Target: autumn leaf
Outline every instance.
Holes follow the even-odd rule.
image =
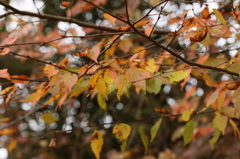
[[[128,38],[123,39],[121,42],[120,42],[118,46],[120,49],[121,50],[125,53],[129,52],[130,50],[130,49],[133,45],[132,41]]]
[[[221,23],[221,24],[226,25],[226,22],[224,18],[220,12],[216,9],[213,9],[213,11],[217,18]]]
[[[193,120],[191,120],[187,122],[184,128],[183,135],[184,142],[184,146],[186,146],[191,140],[193,136],[194,124]]]
[[[155,108],[154,110],[159,113],[163,114],[167,114],[171,113],[171,110],[170,109],[162,108]]]
[[[10,78],[11,82],[15,83],[28,84],[29,83],[28,79],[29,81],[29,77],[25,75],[12,75],[14,76],[10,76]]]
[[[213,124],[215,125],[217,129],[219,129],[222,133],[224,136],[225,127],[226,129],[228,119],[227,116],[223,115],[218,112],[215,113],[216,116],[213,120]]]
[[[103,17],[113,24],[115,27],[116,23],[115,25],[116,19],[117,18],[115,18],[110,15],[106,13],[105,14],[104,12]]]
[[[10,154],[17,145],[18,141],[16,140],[12,140],[8,146],[8,151]]]
[[[99,105],[101,109],[106,110],[107,106],[106,99],[101,93],[98,93],[97,96],[97,100]]]
[[[16,129],[3,129],[5,130],[0,130],[0,135],[6,135],[11,134],[16,132]]]
[[[120,123],[120,124],[115,125],[113,129],[113,134],[117,134],[119,136],[120,140],[124,140],[125,139],[129,136],[131,131],[131,127],[128,125],[124,123]]]
[[[212,149],[213,149],[215,144],[219,138],[221,134],[221,131],[220,130],[216,128],[213,134],[213,136],[209,141],[210,144]]]
[[[157,133],[160,126],[162,122],[162,118],[159,118],[161,119],[157,119],[159,120],[152,126],[150,130],[151,138],[150,142],[152,142],[156,136]]]
[[[206,5],[206,7],[202,10],[201,15],[202,13],[202,18],[207,19],[211,18],[210,17],[208,5]]]
[[[10,48],[3,48],[0,53],[0,55],[5,55],[9,53],[10,52]]]
[[[50,124],[51,124],[59,120],[59,119],[55,117],[52,113],[46,112],[48,113],[44,113],[41,115],[41,119],[45,122],[43,123]]]
[[[184,111],[181,117],[182,120],[185,121],[189,121],[191,116],[194,112],[195,111],[192,107],[191,109],[188,109]]]
[[[4,78],[9,79],[10,77],[9,76],[8,69],[1,69],[0,72],[0,78]]]
[[[126,76],[129,82],[133,84],[134,86],[138,87],[144,91],[146,90],[146,83],[145,78],[146,78],[145,74],[146,72],[142,70],[135,67],[133,67],[129,68],[126,72]]]
[[[147,135],[146,135],[144,130],[143,129],[139,129],[139,133],[141,138],[141,142],[142,141],[145,148],[145,154],[147,154],[148,148],[149,139],[148,139]]]
[[[59,72],[59,69],[51,65],[46,65],[44,68],[43,72],[45,76],[47,76],[50,80],[51,77]]]
[[[4,40],[5,44],[13,44],[18,38],[18,36],[14,36],[13,38],[9,38],[5,39],[5,42]]]
[[[65,2],[61,2],[60,5],[64,7],[68,7],[69,6],[71,2],[67,1],[63,1]]]
[[[208,27],[206,26],[204,27],[198,27],[196,31],[195,31],[193,36],[191,37],[190,38],[191,43],[199,42],[203,41],[206,36],[208,32]]]
[[[91,148],[96,158],[96,159],[100,159],[100,153],[102,149],[103,143],[104,142],[101,132],[99,130],[95,130],[92,136],[91,143]]]
[[[178,82],[184,79],[189,76],[190,72],[191,74],[191,69],[187,69],[189,70],[182,70],[171,73],[171,75],[169,77],[171,83],[176,82]]]

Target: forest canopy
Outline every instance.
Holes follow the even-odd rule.
[[[141,158],[145,159],[180,158],[231,158],[237,156],[240,149],[237,145],[240,138],[240,107],[239,103],[240,85],[239,75],[240,65],[239,55],[240,37],[240,2],[236,0],[227,1],[221,0],[212,1],[194,0],[74,0],[67,1],[55,0],[51,1],[35,0],[1,0],[0,5],[0,134],[0,158],[36,158],[45,159],[56,158],[60,159],[95,158],[120,159]]]

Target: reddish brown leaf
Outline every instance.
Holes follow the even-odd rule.
[[[208,32],[208,27],[206,26],[204,27],[198,27],[196,31],[195,32],[195,33],[192,38],[191,36],[190,39],[191,43],[200,42],[205,38]]]
[[[16,37],[6,39],[5,42],[7,44],[11,44],[15,42],[18,38],[18,36],[14,36]]]
[[[206,7],[202,10],[201,15],[202,13],[202,18],[207,19],[211,18],[210,17],[208,5],[206,5]]]

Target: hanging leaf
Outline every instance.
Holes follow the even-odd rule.
[[[45,66],[43,71],[44,75],[48,77],[50,80],[51,77],[59,72],[59,69],[51,65],[46,65],[48,66]]]
[[[84,76],[79,79],[78,80],[78,81],[73,88],[72,91],[70,95],[71,99],[73,97],[79,96],[78,95],[83,92],[89,88],[91,84],[90,85],[90,80],[88,79],[89,80],[84,80],[85,76]]]
[[[9,76],[8,69],[1,69],[0,72],[0,78],[4,78],[9,79],[10,77]]]
[[[50,142],[48,146],[51,148],[56,148],[56,138],[51,138]]]
[[[223,89],[224,86],[225,88],[225,83],[222,83],[221,85],[217,87],[217,88],[210,97],[208,101],[206,106],[200,111],[198,113],[205,111],[209,106],[215,102],[217,101],[215,100],[217,100],[219,96],[219,92]]]
[[[13,44],[18,38],[18,36],[16,36],[12,38],[9,38],[5,39],[5,42],[4,40],[5,44]]]
[[[130,50],[130,49],[133,45],[132,41],[128,38],[123,39],[121,42],[120,42],[118,46],[120,49],[121,50],[125,53],[129,52]]]
[[[66,87],[70,93],[70,91],[71,91],[73,86],[77,83],[78,79],[78,76],[75,74],[70,73],[68,74],[64,77],[64,78],[63,82]]]
[[[204,80],[208,86],[215,87],[217,87],[218,86],[216,82],[210,77],[205,73],[203,75]]]
[[[119,136],[120,140],[124,140],[125,139],[129,136],[131,131],[131,127],[128,125],[124,123],[120,123],[120,124],[115,125],[113,129],[113,134],[117,134]]]
[[[100,47],[98,43],[97,45],[95,45],[90,49],[88,50],[88,54],[86,56],[88,57],[97,63],[98,63],[98,58],[100,54],[100,50],[101,52]]]
[[[100,159],[100,153],[102,149],[103,144],[104,142],[103,137],[100,131],[99,130],[95,130],[92,137],[91,142],[91,148],[96,158],[96,159]]]
[[[191,74],[191,69],[187,69],[189,70],[182,70],[171,73],[171,75],[169,77],[171,83],[176,82],[178,82],[184,79],[189,76],[190,72]]]
[[[106,99],[101,93],[98,93],[97,96],[97,100],[100,107],[102,109],[106,111],[107,106]]]
[[[212,150],[214,147],[214,146],[221,134],[221,131],[216,128],[213,134],[212,140],[211,138],[209,141],[209,142],[211,146]]]
[[[60,5],[63,7],[68,7],[69,6],[71,2],[67,1],[63,1],[65,2],[61,2]]]
[[[65,58],[61,60],[59,64],[59,67],[64,68],[66,68],[66,66],[68,62],[68,58]]]
[[[219,96],[217,100],[217,107],[218,111],[221,111],[226,97],[226,90],[221,90],[219,94]]]
[[[198,27],[196,31],[195,31],[193,36],[191,37],[190,38],[191,43],[200,42],[204,40],[208,32],[208,27],[206,26],[204,27]]]
[[[235,108],[231,107],[227,106],[229,107],[222,107],[221,112],[222,113],[228,117],[233,118],[240,119],[240,116],[235,112]]]
[[[41,117],[41,119],[45,122],[43,123],[50,124],[51,124],[57,121],[59,121],[59,119],[55,117],[52,113],[46,112],[48,113],[43,113]]]
[[[10,52],[10,48],[3,48],[0,53],[0,55],[5,55],[9,53]]]
[[[236,123],[231,119],[229,119],[229,123],[230,123],[234,131],[234,135],[238,137],[239,140],[240,138],[240,131]]]
[[[16,147],[18,142],[16,141],[18,140],[12,140],[8,146],[8,152],[11,153],[15,147]]]
[[[189,121],[192,114],[194,113],[195,109],[191,108],[192,109],[188,109],[183,112],[181,118],[183,121]]]
[[[145,77],[145,72],[135,67],[133,67],[129,68],[126,72],[126,76],[129,82],[133,84],[134,86],[138,87],[144,91],[146,90],[146,79],[145,81],[146,75]]]
[[[0,91],[0,96],[6,94],[7,93],[15,87],[16,86],[12,86],[5,88],[1,93]]]
[[[193,120],[191,120],[187,122],[184,128],[183,135],[184,142],[184,146],[186,146],[191,140],[193,136],[194,127],[194,123]]]
[[[139,129],[139,133],[142,141],[145,148],[145,154],[147,154],[148,148],[149,139],[148,138],[145,133],[143,129]]]
[[[152,126],[150,130],[151,138],[150,142],[152,142],[156,136],[157,133],[160,126],[162,122],[162,118],[159,118],[161,119],[157,119],[159,120]]]
[[[105,14],[104,12],[103,17],[113,24],[115,27],[116,23],[115,25],[116,19],[117,18],[115,18],[110,15],[106,13]]]
[[[209,19],[210,17],[208,5],[206,5],[206,7],[202,10],[201,15],[202,13],[202,18],[205,19]]]
[[[234,82],[227,83],[225,87],[226,89],[231,90],[236,90],[240,85],[240,81],[232,81]]]
[[[213,9],[213,11],[217,18],[221,23],[221,24],[226,25],[226,22],[224,18],[220,12],[216,9]]]
[[[125,150],[127,145],[128,138],[127,138],[123,140],[122,139],[122,143],[120,147],[121,149],[122,154]]]
[[[0,135],[5,135],[12,134],[16,132],[16,129],[3,129],[5,130],[0,130]]]
[[[104,80],[104,78],[100,77],[97,82],[96,85],[96,89],[104,96],[106,100],[108,99],[107,92],[107,88],[106,84]]]
[[[64,79],[67,74],[56,74],[58,75],[54,75],[51,79],[48,85],[49,86],[57,85],[58,84],[64,81]]]
[[[146,81],[146,90],[150,93],[158,94],[159,93],[161,89],[162,81],[160,78],[152,78],[147,80]]]
[[[155,108],[154,110],[159,113],[163,114],[167,114],[171,113],[171,110],[170,109],[162,108]]]
[[[11,82],[15,83],[28,84],[29,83],[28,79],[29,81],[29,77],[25,75],[12,75],[14,76],[10,76],[10,78]]]
[[[216,117],[213,119],[213,123],[215,127],[216,125],[216,128],[220,130],[224,136],[225,127],[226,129],[228,119],[227,116],[223,115],[218,112],[215,113]]]
[[[126,77],[124,74],[121,79],[121,83],[119,85],[117,95],[118,100],[120,100],[120,98],[122,94],[125,90],[126,86]]]

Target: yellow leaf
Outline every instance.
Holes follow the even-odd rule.
[[[37,103],[35,102],[38,102],[45,94],[47,90],[48,89],[38,89],[38,90],[30,95],[27,99],[23,100],[20,101],[23,102],[31,102],[33,106]]]
[[[45,66],[43,71],[44,75],[48,77],[50,80],[51,77],[59,72],[59,71],[60,70],[55,67],[51,65],[46,65],[48,66]]]
[[[144,59],[146,54],[146,50],[145,47],[141,46],[137,46],[139,47],[135,47],[132,51],[134,53],[136,53],[137,57],[141,58],[139,59]],[[130,58],[129,61],[131,61]]]
[[[90,80],[88,79],[89,80],[84,80],[84,77],[81,77],[78,81],[73,88],[71,93],[70,95],[71,99],[73,97],[79,96],[78,95],[86,90],[90,87]]]
[[[117,97],[119,101],[120,99],[120,98],[122,94],[126,89],[126,84],[127,86],[126,81],[126,77],[124,74],[121,79],[121,82],[118,87]]]
[[[107,99],[108,99],[107,92],[107,87],[105,82],[103,78],[101,78],[103,77],[99,78],[96,84],[96,89]]]
[[[91,148],[96,158],[96,159],[100,159],[100,153],[102,149],[103,143],[104,141],[102,135],[99,130],[95,130],[92,137],[91,142]]]
[[[64,79],[66,75],[67,74],[56,74],[58,75],[54,75],[51,79],[48,85],[49,86],[57,85],[57,84],[61,83]]]
[[[219,112],[214,113],[216,114],[216,116],[213,120],[213,123],[215,127],[221,131],[224,136],[225,129],[227,125],[228,117],[219,113]]]
[[[131,127],[128,125],[124,123],[120,123],[120,124],[115,125],[113,129],[113,134],[117,134],[119,136],[120,140],[124,140],[125,139],[129,136],[131,131]]]
[[[147,135],[146,135],[144,130],[143,129],[139,129],[139,132],[140,136],[145,148],[145,154],[147,154],[148,148],[149,139],[148,139]]]
[[[55,117],[52,113],[47,112],[47,113],[42,114],[42,116],[41,117],[46,124],[50,124],[55,122],[59,120],[59,119]]]
[[[97,100],[99,105],[101,109],[106,110],[107,106],[106,100],[104,96],[100,93],[98,93],[97,96]]]
[[[55,95],[50,98],[46,103],[41,106],[41,108],[43,108],[53,102],[59,98],[61,94],[59,93]]]
[[[235,122],[231,119],[229,119],[229,123],[230,123],[234,131],[234,135],[237,136],[240,140],[240,129],[239,131],[238,127]]]
[[[189,121],[191,116],[194,112],[195,111],[192,107],[191,109],[188,109],[184,111],[181,117],[182,120],[185,121]]]
[[[154,58],[150,58],[150,60],[149,58],[146,64],[147,66],[146,65],[145,69],[152,73],[154,73],[156,71],[157,67],[156,63],[155,62]]]
[[[15,130],[17,129],[5,129],[0,131],[0,135],[4,135],[11,134],[17,131]]]
[[[68,63],[68,58],[65,58],[61,60],[59,64],[60,67],[62,68],[66,68],[66,64]]]
[[[0,96],[5,94],[9,92],[10,90],[14,88],[14,86],[12,86],[5,88],[1,93],[0,91]]]
[[[226,22],[224,18],[220,12],[216,9],[213,9],[213,11],[217,18],[221,23],[221,24],[226,25]]]
[[[17,144],[17,140],[12,140],[8,146],[8,152],[11,153],[14,148],[15,148]]]
[[[98,80],[100,76],[103,72],[103,70],[99,70],[97,73],[90,78],[92,88],[93,87],[95,87]]]
[[[176,82],[178,82],[184,79],[189,76],[190,72],[191,74],[191,69],[187,69],[189,70],[183,70],[177,71],[172,73],[169,77],[171,83]]]

